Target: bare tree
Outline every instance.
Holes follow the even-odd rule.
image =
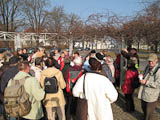
[[[72,13],[72,14],[67,15],[67,19],[68,17],[67,22],[67,31],[71,33],[72,33],[73,36],[82,36],[83,34],[83,22],[78,15],[76,15]]]
[[[0,19],[2,23],[1,22],[2,26],[2,30],[9,31],[14,31],[16,27],[15,25],[15,21],[18,19],[19,19],[21,18],[17,16],[21,13],[19,9],[20,9],[21,4],[21,0],[0,0]]]
[[[64,13],[64,8],[60,6],[61,7],[55,7],[51,10],[53,11],[50,11],[48,16],[47,17],[47,29],[51,32],[58,32],[59,33],[63,31],[65,25],[67,20],[67,16],[65,12]]]
[[[46,18],[48,14],[47,9],[47,5],[48,7],[49,1],[47,0],[23,0],[23,9],[26,25],[30,27],[31,29],[30,33],[31,32],[41,32],[45,29],[44,28],[46,22]]]

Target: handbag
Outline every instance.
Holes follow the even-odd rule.
[[[77,101],[76,115],[76,120],[87,120],[88,118],[88,104],[86,99],[84,98],[85,99],[78,98]],[[84,95],[85,97],[85,81],[86,73],[84,76],[83,85],[83,89]]]

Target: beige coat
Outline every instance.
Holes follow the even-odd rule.
[[[145,77],[144,80],[148,80],[147,81],[145,85],[141,85],[140,90],[139,88],[138,98],[141,99],[146,102],[153,102],[157,101],[160,94],[160,69],[158,69],[158,71],[154,74],[153,74],[156,68],[157,66],[158,68],[158,64],[150,71],[149,72]]]
[[[51,94],[46,94],[46,96],[43,102],[44,102],[45,107],[51,107],[64,106],[66,103],[64,97],[64,95],[62,89],[64,89],[66,86],[66,84],[63,77],[62,72],[54,67],[49,67],[51,68],[48,68],[42,71],[41,76],[40,82],[43,89],[44,89],[44,81],[45,77],[51,77],[55,76],[57,78],[59,89],[57,93]]]

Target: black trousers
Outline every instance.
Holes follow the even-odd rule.
[[[126,108],[125,107],[126,112],[131,112],[135,111],[134,101],[133,98],[133,94],[125,94]]]
[[[72,115],[72,118],[76,113],[77,100],[78,99],[70,95],[67,95],[65,96],[66,102],[65,110],[66,114],[66,120],[70,120]]]
[[[158,116],[154,113],[157,105],[157,101],[153,102],[146,102],[142,100],[141,102],[141,106],[144,113],[144,120],[158,120]]]

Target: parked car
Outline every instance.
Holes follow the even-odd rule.
[[[27,51],[28,54],[31,54],[35,52],[36,50],[36,48],[28,48]]]
[[[81,47],[80,47],[76,49],[79,51],[83,51],[85,49]]]
[[[8,51],[10,54],[12,50],[10,49],[12,48],[0,48],[0,53],[2,53],[6,51]]]
[[[91,49],[89,48],[85,48],[86,51],[89,51]]]

